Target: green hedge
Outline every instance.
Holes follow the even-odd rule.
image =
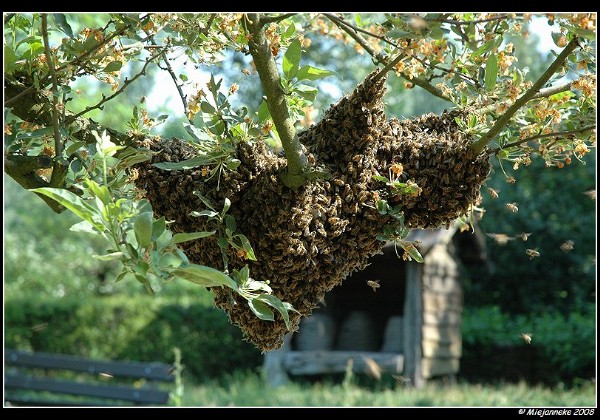
[[[461,375],[470,380],[525,379],[529,382],[540,382],[551,384],[562,382],[571,383],[579,379],[589,379],[595,376],[596,350],[596,316],[594,303],[590,303],[582,307],[581,312],[573,312],[566,316],[559,313],[550,311],[542,314],[512,315],[502,312],[498,306],[487,306],[479,308],[465,308],[462,325],[463,347],[463,356],[461,362]],[[520,333],[532,333],[530,345],[526,343]]]
[[[193,375],[198,382],[208,378],[214,378],[237,369],[253,369],[261,365],[262,358],[258,349],[243,340],[240,329],[230,324],[224,311],[197,303],[182,303],[169,299],[147,296],[114,296],[108,297],[45,299],[26,297],[5,300],[5,347],[80,355],[86,357],[130,360],[174,362],[173,348],[181,348],[184,372]]]

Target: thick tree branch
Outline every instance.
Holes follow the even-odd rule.
[[[265,34],[263,30],[263,23],[260,14],[246,14],[248,31],[251,37],[249,41],[249,49],[253,59],[266,95],[266,103],[282,143],[285,153],[288,166],[287,173],[282,180],[289,187],[294,188],[303,184],[306,180],[303,174],[307,167],[307,159],[303,151],[302,146],[296,135],[295,122],[290,116],[284,92],[281,86],[281,80]]]
[[[545,83],[558,71],[572,51],[576,49],[578,45],[578,38],[574,37],[558,56],[555,60],[533,85],[533,86],[514,102],[508,109],[484,135],[471,146],[476,154],[481,152],[495,137],[505,126],[516,112],[537,94]]]
[[[502,150],[517,146],[536,140],[544,138],[553,137],[562,137],[582,133],[596,129],[596,124],[593,125],[585,126],[579,129],[567,131],[553,132],[540,134],[532,136],[510,143],[505,144],[501,147],[494,148],[489,150],[488,154],[496,154]]]
[[[48,38],[47,13],[41,14],[41,30],[44,46],[45,55],[52,83],[52,97],[51,114],[54,140],[55,142],[55,158],[50,183],[51,187],[56,187],[63,183],[66,172],[63,164],[60,163],[63,149],[63,144],[60,133],[60,126],[58,108],[58,99],[59,95],[58,88],[58,80],[54,65],[54,59],[51,53]]]

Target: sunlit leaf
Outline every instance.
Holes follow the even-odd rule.
[[[274,314],[269,305],[258,299],[253,299],[248,301],[248,304],[254,314],[260,319],[268,321],[274,321]]]
[[[122,258],[125,254],[122,252],[114,252],[109,254],[101,255],[92,255],[92,257],[101,261],[109,261],[118,260]]]
[[[199,265],[192,265],[188,266],[175,268],[168,267],[162,268],[166,271],[174,275],[175,276],[206,287],[223,287],[221,286],[229,287],[235,290],[238,289],[237,283],[231,278],[222,272],[213,268]]]
[[[134,225],[134,230],[138,244],[142,248],[146,249],[150,248],[153,228],[152,223],[152,212],[143,212],[138,215],[135,220]]]
[[[335,72],[323,69],[320,69],[309,65],[305,65],[298,70],[297,75],[297,80],[316,80],[336,74]]]
[[[286,77],[289,80],[293,79],[296,75],[298,71],[301,57],[301,44],[299,40],[295,39],[289,46],[283,58],[282,67],[283,72]]]
[[[65,189],[45,187],[43,188],[31,189],[30,191],[46,196],[56,201],[82,219],[88,222],[95,227],[98,231],[103,232],[105,228],[101,221],[101,215],[99,210],[92,207],[77,195]]]
[[[181,243],[187,241],[203,238],[213,235],[217,232],[215,231],[200,231],[202,232],[184,233],[178,233],[173,236],[173,242],[177,244],[177,243]]]

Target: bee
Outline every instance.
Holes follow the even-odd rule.
[[[488,233],[487,235],[495,240],[497,244],[502,246],[507,244],[509,240],[514,240],[515,238],[502,233]]]
[[[527,344],[531,344],[533,334],[531,333],[525,333],[521,332],[521,336],[522,338]]]
[[[371,287],[375,293],[377,290],[377,289],[381,287],[379,283],[379,280],[367,280],[367,285]]]
[[[400,375],[392,375],[392,376],[399,384],[406,385],[410,383],[412,379],[408,378],[403,377],[405,376]]]
[[[99,375],[104,378],[109,379],[113,378],[115,377],[111,374],[106,372],[100,372]]]
[[[589,190],[583,193],[585,194],[593,200],[597,199],[596,198],[596,191],[594,188],[593,190]]]
[[[31,330],[35,332],[39,332],[44,330],[48,327],[48,323],[40,323],[42,324],[38,324],[31,327]]]
[[[574,249],[574,243],[572,240],[568,240],[563,243],[562,243],[560,247],[562,251],[567,252],[568,252]]]
[[[514,213],[518,212],[518,208],[516,204],[517,203],[507,203],[506,206],[508,209]]]
[[[492,188],[488,188],[488,192],[490,196],[494,199],[498,198],[498,191]]]
[[[520,238],[524,241],[527,241],[529,236],[533,233],[527,233],[523,232],[520,234]]]
[[[365,359],[364,357],[365,365],[365,370],[367,374],[375,379],[380,380],[381,378],[382,371],[381,367],[371,358],[367,357]]]
[[[535,258],[540,256],[540,254],[537,250],[533,249],[528,249],[527,248],[526,253],[530,258],[531,259]]]

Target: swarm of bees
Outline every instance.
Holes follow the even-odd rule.
[[[400,204],[404,212],[404,224],[410,228],[433,228],[447,225],[481,201],[480,188],[491,168],[487,153],[475,157],[469,148],[469,139],[459,132],[455,119],[457,112],[448,112],[441,116],[432,114],[410,120],[385,119],[384,108],[385,78],[374,80],[372,74],[352,92],[330,108],[319,123],[298,134],[310,164],[329,173],[330,178],[314,180],[297,189],[290,189],[281,182],[281,173],[286,170],[286,160],[269,149],[261,141],[237,145],[238,168],[210,178],[203,177],[201,168],[176,171],[162,171],[150,163],[169,161],[176,162],[198,155],[193,147],[180,140],[145,140],[143,145],[157,152],[151,161],[137,165],[136,188],[144,191],[156,214],[174,222],[169,226],[174,233],[216,230],[216,222],[205,217],[192,217],[190,212],[204,210],[206,205],[192,192],[197,191],[221,208],[226,197],[232,202],[229,212],[236,220],[238,230],[247,236],[258,260],[250,261],[231,250],[228,254],[230,270],[249,266],[252,278],[269,282],[274,294],[281,300],[291,303],[298,312],[289,312],[293,331],[297,331],[302,316],[309,316],[324,298],[325,294],[354,272],[365,268],[370,257],[380,252],[385,243],[375,238],[391,220],[391,216],[379,214],[375,206],[378,199],[385,199],[393,206]],[[260,320],[250,309],[244,299],[224,288],[214,288],[215,304],[228,314],[231,322],[239,326],[246,339],[264,351],[280,348],[288,331],[280,315],[276,314],[275,322]],[[221,250],[214,235],[197,241],[190,241],[180,244],[191,262],[223,269]],[[420,194],[396,194],[383,182],[373,179],[374,175],[390,173],[392,165],[402,165],[402,171],[396,171],[397,182],[416,183]]]

